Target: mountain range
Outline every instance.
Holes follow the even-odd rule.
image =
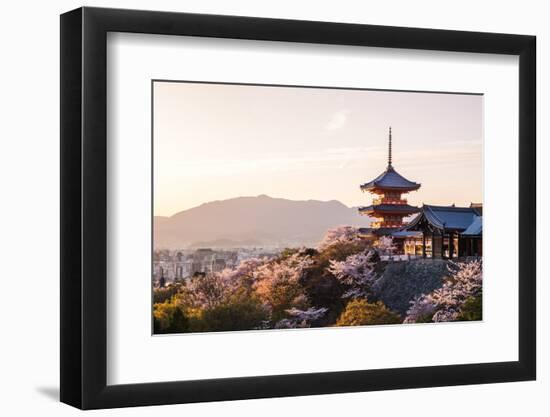
[[[371,219],[359,215],[356,207],[348,207],[337,200],[327,201],[308,200],[304,201],[297,201],[260,195],[253,197],[239,197],[226,200],[209,202],[193,208],[179,212],[170,217],[154,216],[154,247],[158,249],[168,249],[202,247],[227,248],[231,247],[316,246],[329,228],[344,225],[368,227]]]

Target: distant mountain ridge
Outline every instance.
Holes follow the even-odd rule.
[[[154,216],[154,247],[158,249],[167,248],[208,247],[294,246],[314,246],[322,239],[327,229],[341,225],[368,227],[371,219],[359,215],[356,208],[347,206],[336,200],[326,201],[311,200],[298,201],[261,195],[254,197],[239,197],[226,200],[208,202],[201,205],[178,213],[170,217]]]

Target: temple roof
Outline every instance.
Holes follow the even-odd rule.
[[[468,229],[478,217],[481,223],[481,216],[478,215],[478,212],[475,208],[469,207],[441,206],[423,205],[420,213],[405,227],[409,230],[414,230],[421,220],[425,219],[429,224],[438,229],[456,230],[457,231],[462,232]]]
[[[358,208],[359,212],[373,212],[400,213],[409,214],[418,212],[419,210],[418,208],[407,204],[379,204],[377,205],[364,206]]]
[[[391,236],[396,238],[417,237],[422,237],[422,232],[418,231],[410,231],[403,228],[390,228],[387,227],[383,228],[359,228],[359,233],[363,235],[370,235],[379,237],[382,236]]]
[[[402,230],[400,229],[396,229],[395,227],[391,228],[387,227],[383,227],[379,228],[359,228],[359,232],[361,235],[368,236],[376,237],[385,236],[389,236],[393,234],[396,230]]]
[[[479,216],[482,216],[483,214],[483,204],[481,203],[473,203],[473,201],[470,205],[471,208],[475,209],[478,213]]]
[[[418,189],[421,185],[421,184],[407,180],[394,169],[392,165],[388,165],[385,171],[373,180],[369,182],[365,183],[360,186],[361,190],[366,191],[378,189],[410,191]]]
[[[399,230],[392,233],[391,232],[391,236],[398,238],[405,238],[409,237],[420,238],[422,237],[422,232],[418,231]]]
[[[482,216],[476,216],[471,224],[466,229],[462,234],[464,236],[480,236],[482,233]]]

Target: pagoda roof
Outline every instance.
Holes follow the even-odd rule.
[[[412,191],[420,188],[421,184],[409,180],[405,178],[396,171],[390,163],[385,171],[373,180],[369,182],[365,183],[360,186],[361,190],[368,191],[376,189],[387,190],[391,190]]]
[[[379,237],[382,236],[390,236],[395,232],[402,229],[392,227],[394,228],[386,227],[382,227],[380,228],[361,228],[359,229],[359,233],[365,236]]]
[[[475,208],[469,207],[441,206],[423,205],[420,213],[405,227],[409,230],[415,230],[416,226],[424,219],[432,226],[438,229],[455,230],[461,232],[466,231],[469,227],[478,218],[482,219]]]
[[[359,233],[363,235],[382,236],[389,236],[397,238],[405,238],[409,237],[420,238],[422,237],[422,231],[415,231],[407,230],[406,227],[398,228],[392,228],[384,227],[382,228],[359,228]]]
[[[376,205],[364,206],[358,208],[359,212],[364,212],[368,213],[370,212],[391,213],[399,213],[408,214],[417,213],[419,210],[419,208],[406,204],[380,204]]]

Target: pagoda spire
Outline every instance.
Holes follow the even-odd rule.
[[[403,219],[408,216],[418,212],[418,208],[408,204],[406,199],[402,198],[402,194],[419,189],[421,184],[409,180],[400,175],[392,166],[392,130],[390,125],[388,133],[388,164],[386,170],[373,180],[361,185],[360,188],[363,192],[367,192],[374,195],[372,205],[359,207],[359,214],[366,215],[378,219],[370,225],[372,229],[380,229],[379,233],[387,233],[383,230],[397,230],[405,225]]]
[[[389,139],[388,158],[388,167],[392,167],[392,134],[391,125],[389,128]]]

